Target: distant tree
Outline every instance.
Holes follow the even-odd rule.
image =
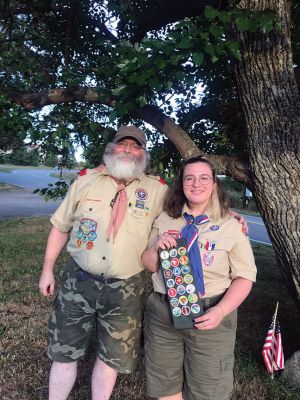
[[[33,150],[29,150],[25,147],[21,147],[16,150],[15,150],[7,157],[7,161],[12,164],[18,165],[29,166],[38,166],[39,164],[39,156],[37,151],[32,149]]]

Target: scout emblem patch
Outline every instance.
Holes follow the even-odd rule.
[[[86,218],[82,218],[80,222],[79,228],[77,232],[77,241],[76,243],[77,247],[81,247],[84,244],[88,250],[92,250],[94,246],[94,242],[97,237],[96,231],[97,229],[97,224],[94,220]]]
[[[194,324],[193,320],[204,313],[198,293],[195,286],[195,280],[190,266],[190,262],[186,246],[185,238],[180,238],[175,241],[177,241],[177,247],[171,249],[159,251],[160,263],[163,273],[164,281],[167,293],[171,313],[175,329],[182,329],[193,328]]]

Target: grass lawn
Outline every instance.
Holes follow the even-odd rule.
[[[40,297],[37,287],[46,240],[51,225],[46,218],[0,220],[0,269],[1,275],[0,288],[0,396],[2,400],[41,400],[47,399],[47,385],[50,363],[46,355],[47,333],[47,323],[52,301]],[[251,294],[239,310],[239,324],[237,338],[235,372],[235,387],[231,400],[300,400],[300,395],[297,390],[282,383],[277,374],[272,382],[268,376],[261,356],[261,350],[276,305],[276,301],[280,301],[279,314],[284,350],[287,359],[298,348],[300,333],[299,314],[287,294],[275,265],[275,260],[272,248],[267,246],[254,245],[258,270],[258,279]],[[148,399],[145,395],[144,372],[142,362],[140,368],[133,374],[121,377],[113,393],[112,400],[143,400]],[[70,400],[86,400],[90,398],[89,382],[94,358],[92,348],[87,359],[80,364],[78,379],[71,396]],[[63,254],[58,261],[58,265],[62,265],[67,258],[67,254]]]
[[[12,170],[41,170],[41,169],[45,170],[54,169],[51,167],[42,165],[36,166],[26,166],[10,164],[0,164],[0,171],[3,172],[9,172]]]

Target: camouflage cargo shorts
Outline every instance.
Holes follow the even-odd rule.
[[[48,357],[54,361],[61,362],[70,362],[78,360],[84,357],[90,341],[94,326],[96,323],[96,338],[97,354],[99,358],[111,367],[122,373],[129,373],[135,369],[140,352],[142,309],[141,301],[144,289],[141,275],[139,274],[125,280],[120,280],[113,283],[101,283],[92,279],[82,280],[78,279],[80,272],[80,267],[71,258],[65,266],[62,274],[60,290],[54,302],[48,325],[49,336]]]

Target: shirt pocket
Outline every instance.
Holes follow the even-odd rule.
[[[203,241],[201,238],[200,245],[200,250],[203,269],[218,271],[223,271],[228,269],[229,265],[229,261],[228,254],[232,247],[233,243],[232,238],[222,238],[217,241],[213,242],[208,239]]]
[[[151,227],[152,225],[150,212],[133,208],[129,208],[127,211],[127,221],[126,228],[127,232],[137,235],[136,234],[143,236],[147,235],[147,237],[149,236]]]

